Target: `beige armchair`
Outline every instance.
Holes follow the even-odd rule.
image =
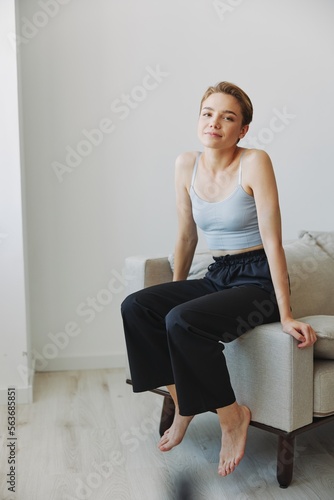
[[[303,231],[298,239],[284,245],[290,278],[291,290],[291,300],[294,317],[310,323],[318,334],[318,340],[314,347],[300,350],[292,337],[282,332],[280,322],[258,326],[238,339],[226,345],[225,354],[232,382],[238,402],[247,405],[252,411],[252,425],[278,435],[277,470],[277,479],[281,487],[286,488],[292,481],[295,439],[297,435],[315,427],[334,420],[334,232],[309,232]],[[168,257],[153,258],[141,257],[130,257],[126,259],[126,273],[129,280],[128,293],[155,284],[170,281],[172,277],[173,255]],[[163,387],[152,391],[164,396],[160,427],[161,434],[170,426],[174,415],[173,403],[167,391]],[[195,255],[189,279],[203,276],[211,256],[205,253]],[[255,314],[261,314],[261,310],[257,310]],[[126,382],[131,383],[130,375]],[[252,318],[248,318],[251,325]]]

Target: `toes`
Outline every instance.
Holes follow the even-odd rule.
[[[220,466],[218,469],[218,473],[219,475],[224,477],[225,476],[227,475],[226,470],[224,466]]]
[[[159,447],[160,451],[168,451],[172,449],[175,444],[172,443],[170,432],[170,429],[166,431],[161,438],[158,444],[158,449]]]
[[[164,442],[165,442],[169,439],[169,435],[170,429],[169,429],[165,431],[163,435],[162,435],[159,443]]]
[[[166,437],[164,438],[162,438],[158,444],[158,448],[159,447],[166,445],[168,442],[168,438]]]
[[[159,447],[160,451],[169,451],[176,445],[172,444],[171,444],[167,441],[164,442],[159,444]]]
[[[229,473],[231,473],[235,470],[236,466],[235,461],[231,461],[233,462],[230,462],[229,467]]]
[[[234,471],[236,467],[236,465],[234,461],[229,461],[231,462],[225,462],[221,465],[219,466],[218,471],[219,475],[223,476],[227,476],[228,475]]]

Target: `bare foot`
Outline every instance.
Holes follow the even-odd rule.
[[[222,476],[226,476],[235,470],[235,468],[240,462],[243,457],[246,444],[247,432],[251,417],[251,413],[248,407],[244,406],[239,406],[239,415],[234,425],[222,426],[222,445],[218,469],[218,474]]]
[[[176,408],[173,424],[164,434],[158,444],[158,448],[163,452],[168,451],[179,444],[182,440],[190,423],[194,416],[181,416]]]

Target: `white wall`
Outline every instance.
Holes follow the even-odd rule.
[[[0,8],[0,107],[1,111],[0,122],[0,351],[1,355],[0,368],[0,404],[7,404],[7,388],[14,386],[17,391],[17,403],[23,403],[32,402],[32,389],[29,329],[27,315],[23,234],[21,178],[20,139],[19,124],[17,58],[16,52],[8,42],[7,34],[11,32],[15,33],[15,0],[2,0]]]
[[[279,185],[285,238],[295,238],[301,229],[333,230],[333,201],[332,178],[333,57],[334,33],[332,27],[334,5],[331,0],[250,0],[205,1],[195,0],[159,2],[152,0],[19,0],[21,36],[17,41],[22,59],[22,71],[29,258],[33,348],[39,369],[116,366],[124,362],[124,346],[119,310],[126,283],[121,276],[124,257],[134,254],[166,254],[172,250],[176,230],[173,177],[175,157],[182,151],[200,148],[196,135],[199,102],[206,87],[221,80],[230,80],[244,88],[253,100],[256,114],[248,137],[272,156]],[[89,135],[98,126],[104,131]]]

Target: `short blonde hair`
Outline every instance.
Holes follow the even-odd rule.
[[[200,111],[202,110],[202,106],[204,101],[211,95],[215,93],[222,93],[230,95],[234,97],[239,103],[241,110],[243,119],[242,121],[242,125],[248,125],[251,123],[253,116],[253,106],[251,101],[247,94],[239,87],[232,83],[223,81],[213,86],[208,87],[202,98],[200,107]]]

